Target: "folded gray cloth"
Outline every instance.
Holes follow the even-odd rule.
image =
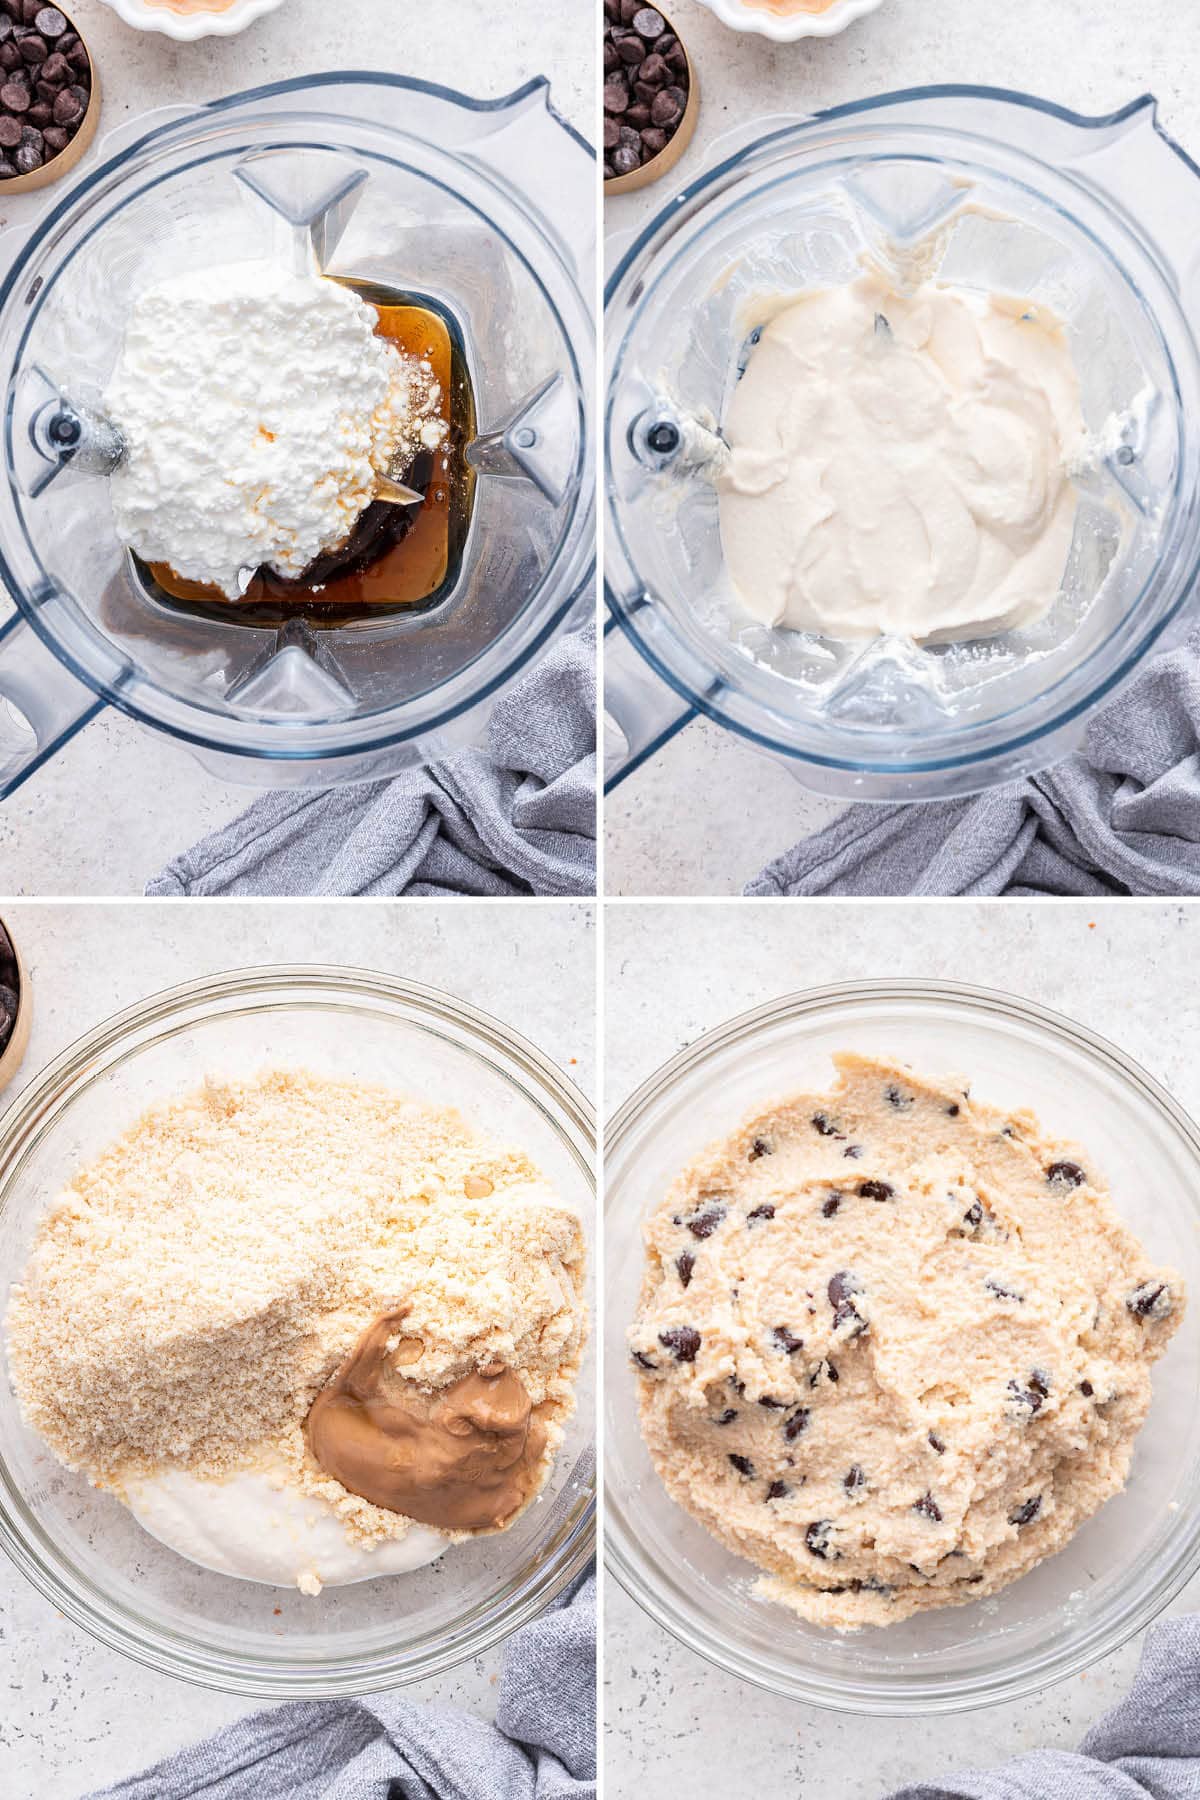
[[[510,1642],[499,1692],[495,1726],[448,1708],[424,1706],[393,1692],[363,1700],[288,1704],[247,1718],[137,1776],[87,1796],[87,1800],[383,1800],[594,1800],[596,1772],[595,1663],[595,1579],[591,1574],[578,1582],[565,1601],[516,1634]]]
[[[1200,892],[1200,632],[1181,647],[1154,658],[1119,697],[1089,724],[1086,749],[1042,774],[968,799],[907,805],[857,805],[767,866],[745,889],[746,895],[989,895],[1029,896],[1194,895]]]
[[[1135,1683],[1128,1697],[1087,1735],[1078,1752],[1037,1751],[1022,1755],[992,1771],[975,1771],[951,1777],[947,1785],[921,1783],[898,1790],[890,1800],[1197,1800],[1200,1795],[1200,1615],[1190,1615],[1155,1626],[1148,1637]]]
[[[148,896],[591,895],[595,888],[596,785],[595,652],[591,629],[566,634],[495,708],[489,725],[487,751],[466,751],[444,762],[405,771],[389,780],[316,791],[275,790],[256,800],[245,813],[173,860],[145,889]]]

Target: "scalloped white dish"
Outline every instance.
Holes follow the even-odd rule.
[[[138,30],[159,32],[178,41],[193,41],[209,35],[229,36],[240,32],[261,17],[277,9],[284,0],[234,0],[234,4],[218,12],[180,14],[145,0],[100,0],[128,24]],[[842,4],[855,4],[857,0],[842,0]]]
[[[877,10],[884,0],[838,0],[824,13],[797,12],[785,15],[773,13],[760,6],[749,5],[746,0],[698,0],[731,30],[764,36],[777,43],[788,43],[810,38],[827,38],[838,34],[855,21]]]

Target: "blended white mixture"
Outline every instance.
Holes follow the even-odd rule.
[[[731,400],[724,427],[732,455],[718,480],[722,544],[731,579],[744,608],[761,622],[842,640],[897,633],[926,643],[984,636],[1038,621],[1061,592],[1078,502],[1070,471],[1086,445],[1078,373],[1060,319],[1023,301],[928,282],[905,295],[870,273],[851,284],[806,292],[785,304],[767,324]]]
[[[141,1526],[173,1551],[214,1572],[316,1595],[325,1587],[343,1585],[379,1576],[406,1573],[436,1560],[455,1539],[414,1522],[404,1537],[366,1545],[350,1541],[333,1507],[316,1496],[300,1494],[282,1475],[276,1480],[261,1472],[238,1473],[223,1481],[207,1480],[177,1469],[127,1482],[123,1497]]]
[[[236,600],[253,571],[268,567],[285,577],[299,576],[318,556],[343,544],[374,496],[379,476],[403,472],[420,447],[435,448],[445,435],[440,388],[427,361],[402,353],[376,331],[379,315],[350,289],[326,277],[292,275],[266,262],[243,262],[170,277],[145,289],[133,305],[120,359],[106,395],[106,411],[125,439],[126,452],[109,480],[114,521],[119,537],[148,563],[164,563],[185,579],[215,586]]]

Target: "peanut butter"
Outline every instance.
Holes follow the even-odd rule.
[[[531,1400],[515,1371],[496,1364],[468,1375],[441,1390],[427,1393],[399,1373],[388,1343],[399,1336],[407,1307],[383,1315],[362,1336],[351,1355],[311,1406],[305,1428],[311,1452],[323,1469],[349,1491],[378,1506],[445,1530],[488,1530],[505,1526],[520,1510],[537,1487],[537,1472],[546,1444],[546,1431],[531,1415]]]

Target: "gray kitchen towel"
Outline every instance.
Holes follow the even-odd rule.
[[[236,819],[173,860],[146,888],[147,896],[202,896],[591,895],[595,888],[596,785],[595,648],[591,629],[566,634],[495,708],[489,725],[487,751],[468,750],[444,762],[405,771],[391,779],[326,790],[277,790],[263,795]]]
[[[362,1700],[294,1703],[253,1715],[135,1777],[89,1795],[86,1800],[594,1800],[596,1775],[595,1655],[595,1579],[589,1574],[573,1587],[566,1600],[514,1635],[508,1646],[494,1725],[453,1709],[417,1704],[396,1691]]]
[[[973,1771],[950,1777],[948,1784],[921,1783],[898,1790],[890,1800],[1200,1800],[1200,1615],[1189,1615],[1153,1627],[1144,1648],[1138,1674],[1129,1696],[1090,1731],[1077,1752],[1033,1751],[990,1771]]]
[[[1176,649],[1157,656],[1089,726],[1085,749],[1039,775],[967,799],[906,805],[857,805],[768,865],[744,890],[750,896],[839,895],[1039,896],[1190,895],[1200,894],[1200,632]]]

